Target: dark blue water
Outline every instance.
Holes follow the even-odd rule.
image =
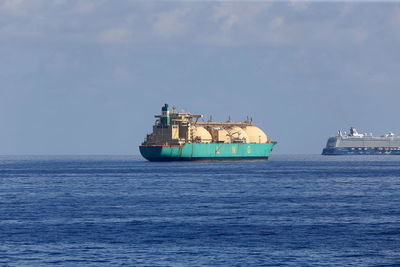
[[[203,162],[151,163],[135,157],[115,156],[6,157],[2,156],[0,162],[0,265],[36,265],[40,266],[69,265],[145,265],[149,266],[250,265],[289,265],[296,266],[319,265],[394,265],[400,265],[400,156],[368,156],[338,157],[308,156],[272,156],[269,162]]]

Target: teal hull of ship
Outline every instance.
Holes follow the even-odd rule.
[[[258,159],[263,160],[267,160],[272,149],[275,143],[208,143],[210,144],[202,143],[188,143],[181,146],[149,146],[143,145],[139,147],[141,155],[149,161],[180,161],[203,160],[254,160]]]

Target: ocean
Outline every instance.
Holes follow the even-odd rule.
[[[319,265],[358,266],[400,265],[400,156],[343,156],[329,157],[317,155],[272,155],[268,161],[222,162],[180,162],[152,163],[135,156],[0,156],[0,266],[108,266],[112,265],[143,266],[311,266]]]

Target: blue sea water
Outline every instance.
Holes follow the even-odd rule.
[[[143,265],[148,266],[267,266],[352,265],[357,266],[400,265],[400,156],[293,156],[273,155],[269,161],[227,162],[187,162],[151,163],[132,156],[0,156],[0,266],[52,266],[56,265],[75,266]]]

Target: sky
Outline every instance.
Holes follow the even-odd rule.
[[[0,0],[0,154],[114,154],[139,155],[138,147],[147,133],[151,132],[155,114],[159,114],[164,103],[208,118],[211,114],[215,120],[227,120],[230,115],[234,121],[242,121],[251,115],[254,123],[278,143],[273,154],[320,154],[329,136],[353,126],[363,133],[367,132],[381,135],[391,130],[400,135],[400,125],[398,121],[400,101],[400,3],[396,1],[389,2],[259,1],[148,1],[111,0]]]

